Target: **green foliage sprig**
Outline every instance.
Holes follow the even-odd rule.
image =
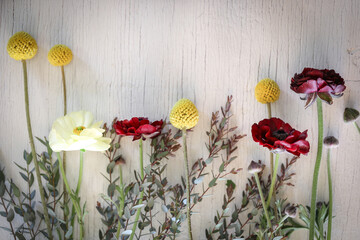
[[[41,234],[47,238],[49,237],[46,230],[43,226],[44,217],[42,212],[36,209],[36,205],[37,203],[35,199],[37,193],[33,186],[34,182],[34,176],[33,159],[32,154],[25,151],[23,154],[24,166],[14,162],[19,169],[19,173],[21,177],[26,183],[27,186],[25,190],[21,190],[14,182],[12,179],[6,180],[4,169],[0,169],[0,201],[4,211],[0,211],[0,215],[6,218],[9,223],[10,228],[2,227],[4,229],[10,232],[15,239],[36,239]],[[43,140],[39,138],[37,139],[45,146],[46,151],[39,155],[37,155],[39,159],[38,164],[42,171],[41,175],[45,182],[46,186],[44,188],[47,210],[49,214],[51,223],[51,229],[56,231],[58,235],[58,239],[62,239],[61,230],[63,222],[61,219],[57,218],[55,212],[59,202],[62,197],[58,190],[59,177],[58,160],[54,161],[52,157],[52,151],[46,138]],[[14,227],[16,215],[22,220],[22,224],[16,227]]]

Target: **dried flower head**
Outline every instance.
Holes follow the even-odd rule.
[[[325,147],[330,148],[337,148],[339,144],[339,143],[338,139],[333,136],[328,136],[324,138],[323,142]]]
[[[29,34],[25,32],[21,31],[14,34],[9,40],[7,46],[7,51],[10,57],[16,60],[27,60],[32,58],[36,55],[38,48],[37,44],[34,38]]]
[[[253,174],[258,173],[262,171],[262,167],[261,164],[258,163],[254,161],[252,161],[249,166],[248,169],[249,173]]]
[[[255,90],[255,96],[258,102],[265,104],[268,103],[272,103],[278,100],[280,95],[280,89],[277,83],[273,80],[269,78],[264,78],[266,79],[263,79],[256,85]]]
[[[344,115],[343,117],[345,122],[352,122],[356,121],[359,117],[359,111],[355,110],[357,109],[349,108],[345,108]]]
[[[64,45],[60,44],[52,47],[48,53],[48,60],[52,65],[57,66],[64,66],[68,64],[72,61],[73,55],[71,49]]]
[[[290,206],[286,207],[285,212],[286,215],[291,218],[295,218],[297,214],[297,208],[293,205],[288,205]]]
[[[170,121],[172,125],[176,128],[181,129],[188,129],[192,128],[197,124],[199,120],[199,116],[198,111],[194,104],[190,100],[186,99],[180,99],[173,107],[170,114]]]

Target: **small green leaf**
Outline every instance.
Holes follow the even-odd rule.
[[[65,238],[68,238],[66,239],[70,238],[71,235],[73,231],[73,229],[71,225],[65,235]]]
[[[219,170],[220,173],[224,171],[224,166],[225,162],[224,162],[220,165]]]
[[[109,196],[113,196],[115,191],[116,187],[115,183],[111,183],[108,188],[108,194]]]
[[[5,193],[6,187],[4,183],[5,182],[0,182],[0,197],[3,197]]]
[[[11,186],[13,190],[15,196],[19,198],[20,196],[20,191],[18,187],[13,183],[11,183]]]
[[[10,210],[8,212],[7,217],[7,221],[10,222],[14,219],[14,211],[11,207]]]
[[[210,162],[212,162],[214,158],[212,157],[211,157],[207,159],[206,158],[205,163],[208,165],[212,163]]]
[[[115,166],[115,161],[113,161],[109,163],[107,167],[107,171],[109,174],[112,173]]]
[[[217,179],[215,178],[211,180],[209,184],[209,186],[210,188],[217,185],[216,182]]]

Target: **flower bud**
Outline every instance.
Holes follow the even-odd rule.
[[[286,206],[285,213],[286,215],[291,218],[295,218],[297,214],[297,208],[295,206],[291,205],[287,207]]]
[[[248,169],[249,173],[253,174],[258,173],[262,171],[262,167],[261,164],[258,163],[254,161],[252,161],[249,166]]]
[[[323,142],[325,147],[328,148],[337,148],[339,144],[339,143],[338,139],[333,136],[328,136],[324,138]]]
[[[126,162],[122,156],[120,155],[114,159],[116,165],[125,165],[126,163]]]
[[[349,108],[345,108],[344,115],[343,117],[345,122],[352,122],[356,121],[359,116],[359,111],[355,110],[357,109]]]

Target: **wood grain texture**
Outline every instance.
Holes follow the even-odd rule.
[[[321,68],[333,68],[345,78],[347,87],[344,97],[335,100],[332,106],[324,105],[325,126],[324,135],[332,134],[339,138],[341,146],[334,152],[332,162],[334,189],[334,223],[333,239],[357,240],[360,224],[360,192],[359,135],[353,126],[344,124],[342,120],[343,109],[348,106],[360,109],[360,0],[350,0],[158,0],[143,1],[138,0],[1,0],[0,5],[0,160],[8,175],[20,183],[17,167],[12,162],[21,162],[23,149],[30,149],[27,136],[23,98],[21,63],[13,60],[7,55],[6,48],[7,41],[16,31],[26,31],[36,38],[39,48],[38,55],[28,63],[31,112],[34,135],[39,136],[48,136],[53,120],[62,115],[61,69],[54,67],[47,62],[47,52],[55,44],[65,44],[71,48],[74,54],[73,62],[65,68],[68,84],[68,112],[82,109],[92,111],[97,118],[109,122],[116,116],[120,118],[129,118],[133,116],[146,116],[153,120],[167,117],[172,105],[180,98],[185,97],[194,101],[200,112],[200,121],[189,139],[189,154],[191,162],[207,153],[204,143],[211,113],[224,104],[228,94],[234,95],[234,123],[239,124],[239,131],[249,136],[239,144],[238,157],[233,166],[246,168],[251,160],[266,159],[269,153],[252,141],[250,131],[251,124],[266,117],[266,106],[256,102],[253,92],[255,86],[260,79],[267,77],[275,79],[280,86],[281,94],[279,101],[273,104],[273,115],[283,119],[299,130],[309,129],[309,140],[312,145],[311,153],[297,162],[295,169],[297,174],[294,180],[296,188],[286,188],[289,201],[309,205],[313,168],[316,154],[317,118],[315,106],[305,110],[298,96],[289,89],[290,80],[294,73],[299,72],[306,66]],[[87,239],[98,239],[98,230],[101,226],[100,216],[94,208],[100,193],[105,192],[107,186],[100,173],[106,171],[107,160],[101,153],[85,153],[85,171],[81,193],[82,198],[86,199],[89,213],[85,225]],[[225,187],[218,187],[215,195],[203,201],[195,211],[199,213],[193,216],[194,239],[205,239],[203,230],[213,223],[214,210],[220,208]],[[122,154],[127,160],[125,179],[131,178],[133,169],[138,167],[137,146],[128,139],[123,142]],[[172,159],[167,173],[170,183],[178,182],[183,168],[182,157]],[[78,166],[78,152],[68,154],[68,173],[70,182],[74,185]],[[328,200],[325,163],[321,166],[318,200]],[[235,193],[240,195],[248,175],[245,171],[234,180],[239,187]],[[294,234],[292,239],[307,240],[307,231]],[[1,239],[10,239],[9,234],[0,229]],[[2,217],[0,225],[4,226],[8,223]],[[281,155],[281,161],[285,161],[285,155]]]

